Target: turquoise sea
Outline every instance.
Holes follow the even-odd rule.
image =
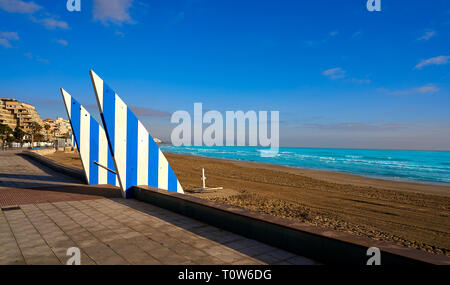
[[[217,158],[266,163],[302,168],[328,170],[355,174],[363,176],[395,180],[445,184],[450,185],[450,151],[392,150],[348,149],[320,148],[300,148],[282,147],[275,157],[264,157],[260,154],[269,150],[267,148],[257,147],[232,147],[178,146],[164,145],[160,148],[166,152],[194,155]]]

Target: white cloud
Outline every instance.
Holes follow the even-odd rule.
[[[133,0],[94,0],[94,13],[93,11],[94,20],[102,22],[102,24],[107,25],[111,23],[118,25],[122,25],[123,23],[127,23],[132,24],[136,22],[130,17],[129,10],[133,4]]]
[[[37,61],[45,64],[50,64],[49,60],[47,59],[42,58],[38,56],[36,59]]]
[[[363,34],[364,33],[360,30],[361,31],[356,31],[356,32],[352,34],[352,38],[358,38],[362,36]]]
[[[0,38],[0,45],[7,48],[11,48],[12,47],[9,41],[3,38]]]
[[[328,42],[330,40],[337,37],[339,35],[339,31],[335,30],[330,32],[329,31],[328,35],[321,40],[311,40],[305,41],[305,44],[309,46],[315,46],[320,44],[324,44]]]
[[[431,85],[426,85],[428,86],[424,86],[417,88],[417,92],[420,93],[434,93],[439,91],[439,88],[435,87],[437,86]]]
[[[333,31],[328,34],[332,37],[338,36],[337,35],[340,33],[338,31]]]
[[[121,37],[125,37],[125,33],[124,33],[120,31],[116,31],[115,34]]]
[[[184,20],[185,16],[185,15],[184,11],[181,11],[177,13],[173,21],[174,23],[175,24],[180,22]]]
[[[432,30],[428,30],[430,31],[427,31],[421,36],[416,40],[420,41],[427,41],[429,40],[436,35],[436,32]]]
[[[17,33],[15,32],[0,32],[0,37],[10,40],[19,40],[19,37]]]
[[[407,128],[408,126],[404,124],[396,123],[371,124],[369,124],[358,122],[344,122],[342,123],[318,124],[304,124],[305,127],[310,128],[326,130],[352,131],[395,131],[401,129]]]
[[[0,0],[0,9],[1,9],[7,12],[12,13],[32,14],[37,11],[43,8],[31,1],[30,2],[26,2],[19,0]]]
[[[30,52],[28,52],[23,55],[30,59],[34,59],[39,62],[46,64],[50,64],[50,61],[47,59],[43,58],[39,56],[32,56],[34,55]]]
[[[450,58],[450,56],[446,56],[440,55],[442,56],[439,56],[423,60],[417,64],[414,68],[415,69],[421,69],[426,66],[431,65],[442,65],[447,64]]]
[[[339,67],[337,67],[335,68],[329,69],[324,71],[322,74],[333,80],[343,78],[346,76],[346,71]]]
[[[54,18],[50,18],[38,19],[33,18],[33,21],[42,25],[46,28],[50,30],[59,29],[69,29],[67,22],[58,20]]]
[[[43,7],[36,4],[33,1],[27,2],[19,0],[0,0],[0,9],[10,13],[34,14],[37,11],[43,9]],[[49,13],[44,13],[48,18],[40,18],[43,16],[40,16],[37,18],[32,15],[30,17],[31,20],[42,25],[48,29],[54,29],[58,28],[63,29],[69,29],[67,22],[62,21],[54,19],[57,16],[53,16]]]
[[[7,48],[12,48],[11,41],[15,41],[19,40],[19,37],[17,33],[15,32],[0,32],[0,45],[5,47]]]
[[[347,72],[343,69],[339,67],[335,67],[337,68],[333,68],[323,71],[322,74],[332,80],[343,79],[347,82],[349,82],[357,84],[370,84],[372,80],[368,79],[360,79],[352,77],[351,78],[347,77]]]
[[[371,80],[369,79],[363,79],[351,78],[350,81],[354,83],[361,84],[370,84],[371,82]]]
[[[433,84],[430,84],[419,87],[401,90],[388,91],[389,94],[399,96],[403,96],[417,94],[430,94],[438,92],[440,89],[434,85]]]
[[[68,46],[68,42],[66,40],[62,39],[55,39],[54,41],[59,44],[64,46]]]

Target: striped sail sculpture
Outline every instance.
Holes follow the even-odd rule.
[[[118,180],[116,177],[114,164],[112,156],[109,150],[106,134],[104,130],[101,126],[90,114],[85,108],[81,105],[67,92],[61,88],[61,92],[68,116],[72,127],[73,137],[81,158],[82,164],[88,184],[109,184],[119,186]]]
[[[130,197],[132,187],[138,185],[146,185],[175,192],[184,193],[181,185],[166,158],[159,148],[148,131],[131,110],[117,94],[96,74],[91,69],[90,74],[101,116],[117,171],[118,178],[124,197]]]

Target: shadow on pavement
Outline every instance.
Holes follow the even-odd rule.
[[[88,185],[77,179],[55,171],[20,153],[15,153],[15,155],[19,156],[43,172],[48,175],[25,174],[15,173],[0,173],[0,199],[6,200],[6,196],[15,201],[20,202],[20,199],[13,198],[13,194],[17,196],[20,191],[20,197],[27,197],[27,201],[32,200],[30,196],[37,195],[39,201],[45,200],[45,195],[50,195],[51,193],[74,194],[93,196],[99,196],[107,198],[121,198],[121,192],[119,188],[111,185]],[[52,198],[48,201],[52,201],[58,198],[51,194]]]
[[[301,257],[292,253],[283,250],[237,234],[232,233],[199,221],[181,215],[145,202],[140,201],[144,206],[136,206],[136,200],[132,199],[112,199],[116,202],[148,215],[158,218],[170,224],[207,239],[263,262],[269,264],[274,264],[278,263],[282,260],[293,259],[295,264],[312,265],[317,263],[307,258]],[[187,221],[193,221],[191,223]]]

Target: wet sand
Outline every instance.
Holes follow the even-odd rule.
[[[280,217],[297,220],[310,224],[329,228],[375,239],[388,241],[434,253],[450,256],[450,186],[420,184],[376,179],[335,172],[292,168],[258,163],[234,161],[175,154],[166,154],[168,159],[187,194],[218,202],[242,207]],[[201,186],[201,168],[206,168],[207,186],[223,186],[223,190],[210,191],[205,193],[189,193],[189,190]],[[73,166],[82,167],[77,154],[57,153],[47,157]]]

